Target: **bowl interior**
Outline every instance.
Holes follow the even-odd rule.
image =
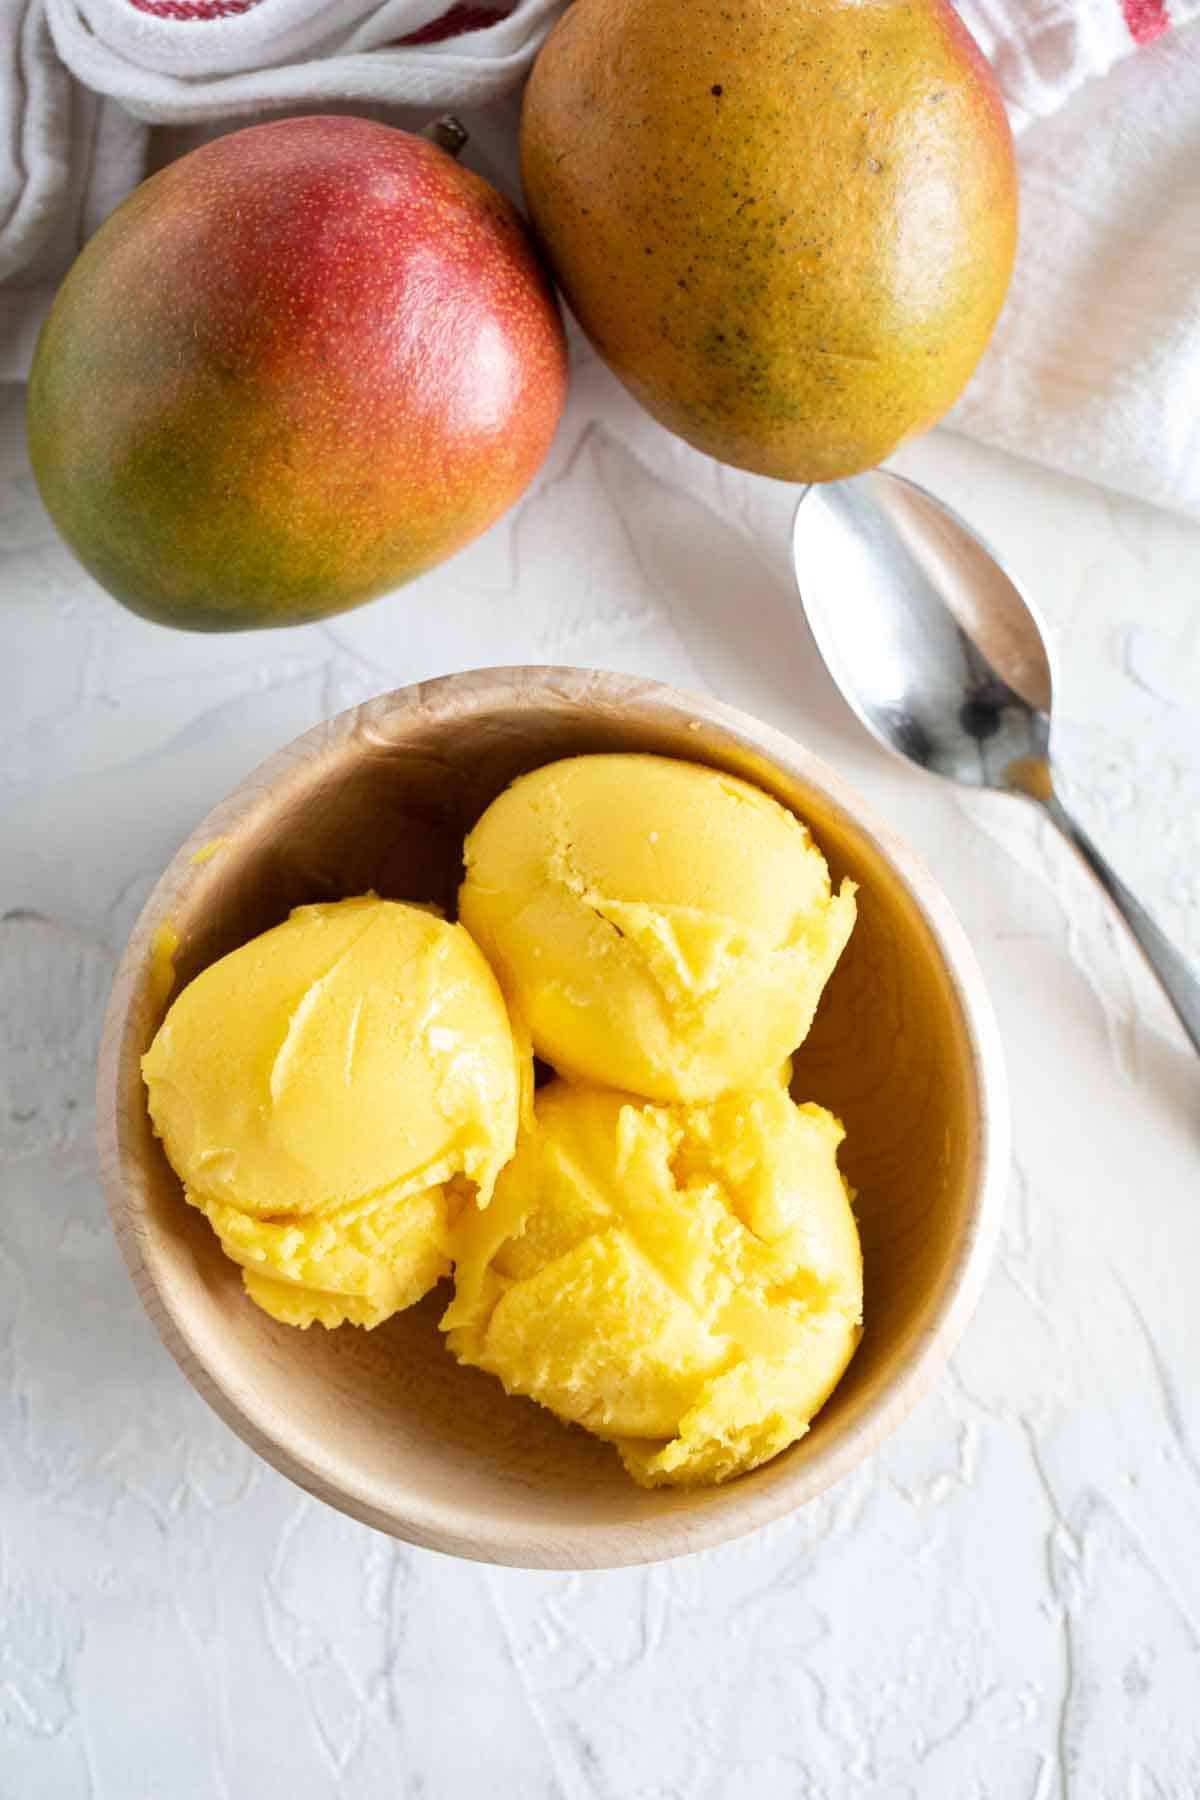
[[[267,765],[214,813],[167,870],[134,933],[114,994],[105,1054],[112,1068],[109,1185],[117,1228],[147,1306],[187,1373],[237,1430],[294,1479],[359,1517],[419,1543],[501,1561],[570,1567],[640,1560],[696,1547],[779,1514],[835,1479],[889,1428],[960,1289],[977,1232],[983,1123],[979,1080],[961,992],[933,928],[880,834],[856,824],[834,779],[787,740],[721,709],[635,680],[530,673],[452,679],[375,701],[311,733]],[[847,1375],[805,1439],[780,1459],[721,1490],[643,1492],[632,1485],[610,1449],[450,1358],[436,1329],[448,1287],[375,1331],[298,1332],[273,1322],[244,1298],[239,1275],[202,1218],[187,1205],[148,1123],[138,1062],[165,1010],[154,947],[164,921],[178,934],[175,991],[217,957],[282,919],[293,905],[365,890],[453,905],[464,833],[515,774],[567,754],[617,749],[683,755],[756,780],[809,823],[835,874],[859,882],[859,922],[795,1065],[794,1094],[832,1107],[848,1128],[841,1163],[854,1188],[864,1251],[866,1334]],[[195,854],[204,840],[225,840],[202,859]]]

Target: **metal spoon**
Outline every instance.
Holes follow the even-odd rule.
[[[879,471],[806,491],[797,510],[793,540],[794,565],[806,614],[820,652],[845,699],[882,745],[921,767],[966,785],[1014,793],[1038,804],[1080,855],[1123,916],[1194,1047],[1200,1052],[1200,980],[1055,795],[1050,762],[1052,668],[1044,633],[1030,604],[997,558],[953,511],[920,487],[892,473]]]

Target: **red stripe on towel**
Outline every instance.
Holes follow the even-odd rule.
[[[493,25],[508,16],[509,7],[474,4],[469,0],[456,0],[443,15],[397,41],[406,46],[416,46],[438,42]],[[214,21],[243,14],[253,9],[260,0],[128,0],[134,8],[155,17],[178,21]]]
[[[495,24],[508,15],[509,8],[472,4],[465,0],[459,0],[445,14],[397,41],[404,46],[417,46],[436,42],[468,32],[482,29]]]
[[[136,9],[155,17],[179,21],[211,21],[246,13],[258,4],[258,0],[129,0]]]
[[[1170,28],[1171,20],[1164,0],[1121,0],[1122,11],[1131,36],[1137,45],[1146,45],[1162,35]]]

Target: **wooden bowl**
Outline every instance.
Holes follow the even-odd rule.
[[[146,1311],[190,1381],[242,1438],[300,1486],[365,1523],[417,1544],[480,1560],[535,1567],[593,1568],[657,1560],[722,1542],[782,1516],[828,1487],[874,1449],[935,1379],[971,1313],[998,1230],[1008,1159],[1006,1091],[998,1033],[975,959],[945,900],[923,868],[827,767],[785,736],[721,704],[636,677],[535,666],[456,675],[385,695],[315,728],[267,762],[201,823],[159,880],[129,940],[111,993],[98,1069],[99,1163],[116,1233]],[[274,1322],[253,1305],[203,1217],[189,1207],[149,1125],[139,1062],[165,1011],[164,961],[176,937],[175,991],[209,963],[284,917],[293,905],[364,891],[453,905],[464,833],[515,775],[568,754],[613,750],[667,753],[717,766],[757,783],[809,822],[836,876],[859,882],[859,922],[796,1062],[795,1094],[831,1107],[848,1127],[841,1164],[856,1189],[865,1265],[865,1336],[845,1378],[802,1442],[763,1468],[715,1490],[642,1492],[624,1473],[613,1450],[450,1358],[436,1329],[448,1288],[375,1330],[297,1331]]]

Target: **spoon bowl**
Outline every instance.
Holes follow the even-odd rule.
[[[924,769],[966,786],[1019,794],[1038,804],[1084,860],[1121,912],[1194,1046],[1200,1051],[1200,984],[1179,953],[1066,809],[1055,792],[1050,759],[1053,670],[1045,633],[1033,606],[999,558],[957,514],[917,484],[878,469],[857,478],[806,490],[796,513],[793,535],[794,568],[814,640],[844,698],[882,746]]]

